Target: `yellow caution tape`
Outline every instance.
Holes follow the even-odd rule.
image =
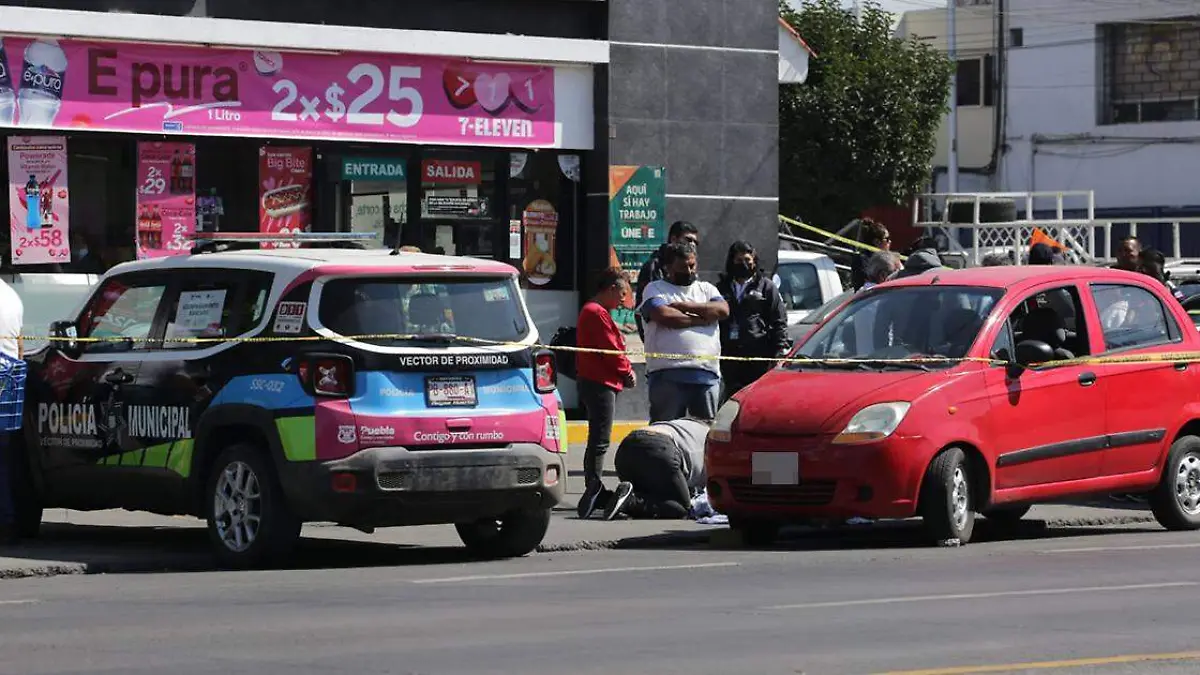
[[[667,353],[524,343],[492,340],[454,335],[455,340],[474,343],[481,347],[533,349],[633,357],[645,357],[671,360],[753,362],[780,364],[835,365],[945,364],[978,363],[1003,366],[1009,362],[991,358],[966,357],[926,356],[901,358],[852,358],[756,357]],[[54,336],[20,336],[21,340],[55,342],[100,343],[160,343],[183,344],[317,342],[353,343],[372,340],[417,341],[428,342],[428,336],[405,334],[364,334],[348,336],[298,336],[186,338],[140,338],[106,337],[73,338]],[[1110,365],[1156,363],[1200,363],[1200,351],[1110,356],[1090,356],[1029,365],[1030,368],[1052,368],[1077,365]]]
[[[780,221],[792,226],[802,228],[835,240],[850,246],[870,252],[878,252],[882,250],[859,241],[848,238],[796,220],[791,219],[780,214],[778,217]],[[907,260],[906,256],[900,255],[900,260]]]

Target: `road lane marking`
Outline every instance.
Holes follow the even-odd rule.
[[[1083,593],[1143,590],[1200,586],[1200,582],[1164,582],[1162,583],[1062,588],[1054,588],[938,595],[910,596],[790,604],[763,607],[768,610],[780,610],[845,607],[959,600],[1031,596],[1076,594]]]
[[[1187,661],[1200,659],[1200,652],[1188,652],[1127,655],[1109,657],[1087,658],[1053,661],[940,668],[903,671],[890,671],[878,675],[981,675],[987,673],[996,673],[1017,672],[1033,670],[1054,670],[1086,667],[1169,661]]]
[[[1054,554],[1063,553],[1084,553],[1118,551],[1139,551],[1158,550],[1177,549],[1200,548],[1200,543],[1182,543],[1180,544],[1157,544],[1126,546],[1090,547],[1047,549],[1040,551],[1043,553],[1050,553]]]
[[[505,574],[458,576],[409,580],[414,584],[439,584],[476,581],[507,580],[552,577],[590,575],[629,572],[643,572],[685,570],[735,567],[741,564],[736,562],[716,562],[681,565],[661,566],[622,567],[576,570],[568,570]]]
[[[0,600],[0,605],[21,605],[34,604],[40,601],[33,599],[26,599],[24,600]]]

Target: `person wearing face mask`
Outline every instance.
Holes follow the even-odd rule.
[[[666,278],[651,282],[646,288],[638,309],[646,323],[645,345],[651,422],[673,420],[688,416],[709,421],[715,417],[720,391],[720,369],[718,359],[721,353],[719,323],[729,317],[729,306],[715,286],[697,278],[696,247],[690,243],[678,242],[666,246],[661,253]]]
[[[729,248],[724,273],[716,286],[730,308],[730,317],[720,323],[722,356],[766,358],[779,358],[785,355],[790,345],[787,335],[787,315],[776,284],[762,273],[754,247],[747,241],[737,241]],[[723,401],[761,377],[775,364],[770,361],[722,361]]]

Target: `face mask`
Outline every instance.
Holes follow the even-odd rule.
[[[733,263],[732,270],[735,279],[746,279],[750,277],[754,270],[750,263],[743,261]]]
[[[688,286],[696,282],[698,276],[693,272],[688,272],[688,273],[673,275],[672,281],[675,285],[684,286]]]

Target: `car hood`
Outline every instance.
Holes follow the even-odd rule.
[[[909,401],[934,387],[946,376],[944,371],[928,372],[905,370],[867,371],[801,371],[773,370],[736,397],[741,406],[736,425],[737,432],[767,435],[805,435],[838,432],[852,414],[868,404],[893,401]]]

